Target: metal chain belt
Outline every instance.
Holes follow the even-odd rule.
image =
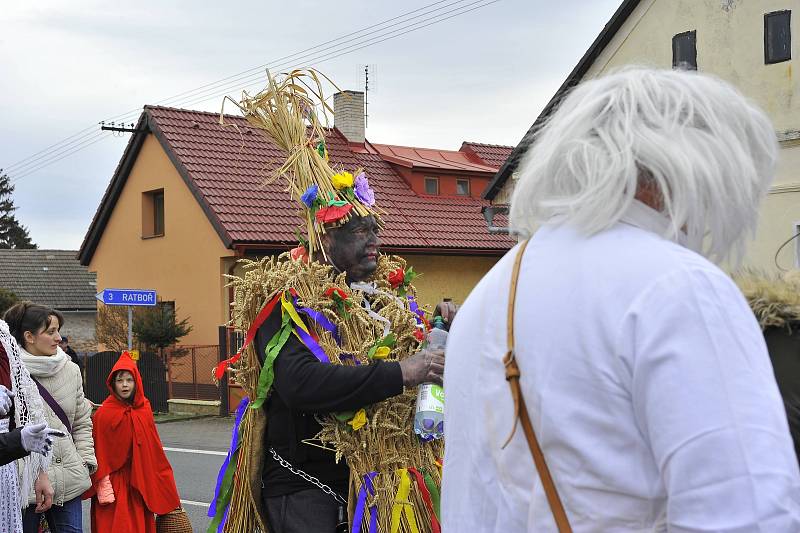
[[[273,458],[283,467],[312,484],[316,486],[324,492],[334,498],[339,504],[343,505],[347,504],[346,500],[339,495],[330,487],[321,482],[319,479],[299,469],[294,468],[291,464],[279,455],[274,448],[270,447],[269,450]]]

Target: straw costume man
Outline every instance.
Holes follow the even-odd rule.
[[[442,441],[421,441],[413,432],[415,387],[422,382],[441,382],[444,365],[444,352],[421,349],[428,323],[414,300],[413,272],[402,259],[378,254],[381,219],[367,176],[359,169],[334,169],[329,166],[322,127],[314,108],[326,109],[318,75],[313,71],[295,71],[279,80],[270,77],[267,90],[238,104],[247,119],[287,151],[288,159],[275,176],[286,180],[309,230],[300,247],[278,257],[245,263],[243,277],[231,279],[235,291],[234,322],[247,335],[241,352],[215,369],[219,379],[227,368],[248,394],[237,410],[231,449],[218,478],[217,493],[209,514],[214,517],[208,531],[289,533],[294,531],[439,532],[438,509]]]

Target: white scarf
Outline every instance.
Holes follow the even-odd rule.
[[[14,398],[14,406],[15,426],[19,428],[35,424],[46,423],[46,418],[44,412],[43,401],[36,386],[21,359],[21,349],[16,341],[10,333],[7,323],[0,319],[0,340],[7,354],[11,373],[12,387],[16,394]],[[46,472],[50,462],[50,456],[44,456],[37,453],[32,453],[18,461],[20,479],[19,488],[19,493],[15,495],[9,494],[10,487],[4,484],[0,486],[0,498],[9,499],[13,498],[21,508],[27,507],[29,494],[33,493],[34,481],[41,472]]]
[[[28,352],[24,348],[20,347],[20,358],[31,375],[37,378],[48,377],[56,374],[62,370],[67,362],[71,360],[67,354],[58,346],[56,354],[49,356],[39,356],[33,355]]]

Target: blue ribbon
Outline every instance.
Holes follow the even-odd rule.
[[[351,533],[360,533],[361,529],[361,524],[366,504],[367,490],[369,491],[370,495],[375,496],[375,490],[372,481],[378,473],[374,471],[364,475],[364,482],[360,488],[355,510]],[[377,533],[377,506],[373,505],[369,507],[370,517],[369,533]]]
[[[322,312],[314,310],[310,308],[301,306],[298,301],[299,297],[294,294],[292,299],[294,307],[299,311],[305,314],[318,325],[331,333],[337,344],[341,346],[341,339],[338,331],[338,327],[331,322]]]
[[[330,360],[327,355],[318,343],[311,336],[311,335],[295,324],[294,330],[298,337],[315,356],[321,363],[330,363]]]
[[[239,446],[239,429],[241,421],[249,403],[249,398],[245,396],[241,401],[236,411],[235,421],[232,432],[231,446],[225,460],[220,469],[217,480],[214,497],[209,507],[208,514],[209,517],[214,517],[216,513],[217,499],[220,493],[221,487],[225,473],[232,457]],[[217,529],[218,533],[221,533],[227,518],[229,506],[226,506],[224,516]]]

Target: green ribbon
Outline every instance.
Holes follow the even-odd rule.
[[[274,372],[273,365],[278,354],[285,344],[292,330],[291,320],[288,313],[283,313],[281,329],[271,338],[265,349],[265,357],[259,377],[258,381],[256,399],[250,407],[256,409],[261,408],[266,399],[274,378]]]
[[[229,462],[225,472],[219,494],[217,498],[216,509],[215,515],[212,520],[207,529],[207,533],[214,533],[218,531],[220,524],[226,515],[225,509],[230,502],[232,494],[233,482],[234,475],[237,468],[240,442],[233,454]]]
[[[438,489],[431,475],[427,471],[423,472],[423,477],[426,487],[427,487],[432,499],[434,511],[438,520],[441,521],[440,502],[440,494]]]

